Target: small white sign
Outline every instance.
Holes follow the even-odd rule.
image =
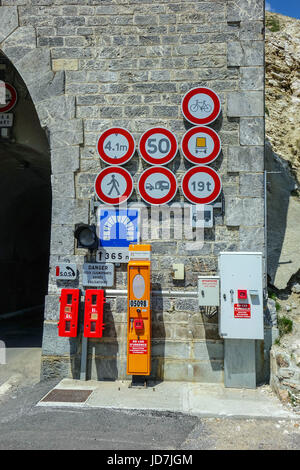
[[[83,263],[83,273],[82,282],[84,286],[96,286],[109,287],[113,286],[114,282],[114,265],[111,263]]]
[[[151,251],[130,251],[130,259],[133,260],[151,260]]]
[[[0,127],[12,127],[13,125],[13,113],[0,113]]]
[[[191,224],[192,227],[201,228],[201,227],[212,228],[213,226],[213,207],[209,205],[192,205],[190,210]]]
[[[129,259],[129,252],[128,247],[103,247],[98,250],[96,254],[96,261],[99,262],[122,263],[128,263]]]
[[[77,278],[77,268],[76,264],[72,263],[58,263],[55,267],[55,273],[56,279],[63,280],[72,280]]]

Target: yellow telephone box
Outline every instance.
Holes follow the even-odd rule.
[[[151,308],[150,304],[151,286],[151,262],[150,258],[151,250],[151,245],[130,245],[129,248],[130,259],[128,263],[128,307],[127,330],[127,375],[141,375],[146,376],[150,375],[151,369]]]

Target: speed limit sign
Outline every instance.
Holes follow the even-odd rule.
[[[146,162],[152,165],[164,165],[170,162],[175,156],[177,152],[178,148],[177,140],[175,136],[172,132],[167,129],[161,127],[157,127],[147,130],[142,136],[139,143],[139,150],[142,157]]]

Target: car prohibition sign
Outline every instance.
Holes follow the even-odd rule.
[[[183,115],[189,122],[198,125],[206,125],[211,123],[216,120],[219,115],[221,111],[221,103],[219,98],[217,94],[212,90],[208,88],[202,87],[192,88],[189,92],[187,92],[183,98],[181,107]]]
[[[177,140],[174,134],[170,131],[162,127],[158,127],[147,130],[142,136],[139,142],[139,151],[143,159],[148,163],[152,165],[164,165],[170,162],[175,156],[177,152],[178,148]]]
[[[140,194],[144,201],[152,205],[161,205],[166,204],[171,201],[174,197],[177,191],[177,181],[175,176],[170,169],[160,166],[152,166],[154,167],[147,168],[141,175],[138,181],[138,189]]]
[[[97,150],[100,157],[105,163],[115,165],[122,165],[128,162],[132,157],[135,151],[135,142],[133,137],[129,131],[125,129],[119,127],[115,127],[105,130],[101,135],[98,140],[97,145]]]

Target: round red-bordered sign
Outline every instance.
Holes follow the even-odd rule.
[[[114,205],[124,203],[131,195],[133,191],[133,181],[131,176],[129,172],[123,168],[118,166],[111,166],[103,169],[97,176],[95,182],[95,190],[96,194],[101,201],[105,203]]]
[[[184,196],[191,202],[195,204],[207,204],[217,199],[221,192],[222,186],[221,180],[217,172],[211,168],[206,166],[196,166],[191,168],[187,171],[183,177],[181,185]]]
[[[157,127],[148,130],[143,134],[139,142],[139,150],[140,154],[144,160],[148,163],[152,165],[164,165],[172,161],[176,154],[178,149],[178,145],[177,140],[175,136],[172,132],[165,128],[161,127]]]
[[[174,197],[177,191],[177,180],[174,174],[168,168],[161,166],[152,166],[154,167],[147,168],[141,175],[138,181],[138,187],[139,193],[144,201],[152,205],[161,205],[166,204],[171,201]]]
[[[187,92],[183,98],[181,106],[183,115],[190,123],[200,125],[206,125],[211,123],[216,120],[219,115],[221,111],[221,103],[219,98],[217,94],[212,90],[208,88],[204,87],[196,87]]]
[[[98,140],[97,145],[97,150],[100,157],[105,163],[113,165],[122,165],[128,162],[132,157],[135,151],[135,141],[131,133],[127,130],[123,128],[118,127],[114,127],[106,130],[101,135]]]
[[[182,139],[181,144],[181,148],[184,155],[187,160],[197,165],[204,165],[208,164],[212,162],[219,156],[221,149],[221,141],[217,133],[212,129],[208,127],[202,126],[198,126],[190,129],[185,133]]]
[[[0,104],[0,112],[2,113],[10,111],[15,105],[17,101],[17,93],[15,88],[11,85],[7,83],[4,84],[4,85],[6,89],[5,92],[6,99],[6,103],[3,107],[2,104],[1,102]]]

